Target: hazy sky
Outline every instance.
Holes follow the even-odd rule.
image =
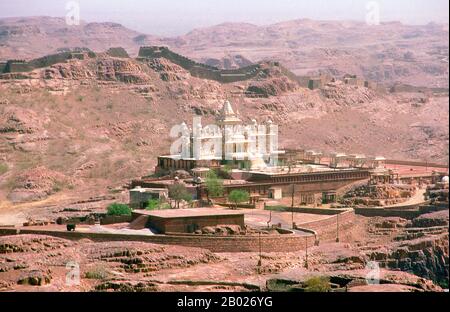
[[[130,28],[146,33],[160,35],[174,35],[183,34],[195,28],[213,25],[225,22],[248,22],[258,24],[268,24],[281,21],[303,18],[326,20],[340,20],[345,19],[364,20],[367,12],[366,8],[367,2],[376,2],[380,5],[380,21],[388,21],[397,20],[407,24],[425,24],[431,21],[443,23],[448,23],[449,0],[378,0],[374,1],[364,0],[78,0],[81,19],[87,21],[111,21],[120,23]],[[0,17],[45,15],[65,17],[67,0],[0,0]]]

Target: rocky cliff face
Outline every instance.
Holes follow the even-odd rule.
[[[433,281],[444,288],[448,288],[449,274],[449,247],[448,220],[449,210],[443,210],[422,215],[409,221],[399,218],[381,218],[383,222],[377,224],[377,229],[385,234],[394,233],[394,242],[367,253],[369,259],[376,261],[383,267],[412,273],[416,275]]]
[[[371,258],[378,261],[384,267],[391,269],[396,269],[407,272],[410,272],[416,275],[433,281],[444,288],[448,288],[449,271],[448,264],[449,258],[448,243],[449,245],[448,233],[435,237],[426,237],[406,242],[399,245],[386,252],[377,252],[372,254]]]

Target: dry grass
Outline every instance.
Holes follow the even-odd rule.
[[[0,163],[0,175],[1,175],[5,174],[8,170],[9,169],[7,164],[5,163]]]

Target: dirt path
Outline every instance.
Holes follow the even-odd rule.
[[[410,205],[420,204],[424,202],[425,201],[424,196],[426,189],[419,189],[412,197],[407,200],[407,201],[388,206],[391,207],[397,207],[401,206]]]
[[[48,208],[64,202],[70,201],[72,198],[64,194],[55,194],[43,200],[39,201],[24,203],[17,204],[13,204],[8,201],[4,201],[0,202],[0,225],[20,225],[28,220],[26,219],[36,213],[36,210]]]

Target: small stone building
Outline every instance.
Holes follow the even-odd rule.
[[[322,192],[322,202],[323,204],[336,203],[337,199],[337,195],[336,191],[326,191]]]
[[[157,232],[162,234],[169,233],[193,233],[207,226],[230,225],[237,225],[244,229],[244,215],[242,212],[215,208],[190,208],[188,209],[175,209],[155,210],[151,211],[145,210],[137,212],[134,212],[132,218],[136,219],[140,216],[144,216],[148,217],[146,224],[146,226]]]
[[[134,209],[144,209],[150,199],[164,199],[168,198],[168,189],[164,188],[142,188],[138,186],[137,188],[131,189],[129,193],[130,197],[130,207]]]
[[[206,179],[210,170],[209,168],[203,167],[196,167],[191,170],[193,177],[196,178]]]
[[[282,188],[280,187],[270,187],[268,190],[268,197],[272,199],[277,200],[282,199]]]

